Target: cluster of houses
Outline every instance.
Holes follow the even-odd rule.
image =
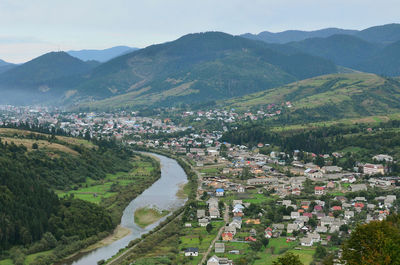
[[[220,218],[221,214],[220,213],[218,199],[219,198],[213,197],[207,201],[208,209],[208,215],[206,214],[206,210],[204,209],[198,209],[197,212],[197,217],[199,226],[204,227],[205,227],[209,224],[212,219],[215,219]]]

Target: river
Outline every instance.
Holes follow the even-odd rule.
[[[129,204],[124,211],[121,220],[121,226],[129,229],[132,233],[127,236],[106,246],[97,249],[81,255],[74,260],[63,264],[68,265],[97,265],[97,261],[102,260],[107,260],[118,252],[122,248],[126,247],[128,243],[153,229],[168,216],[164,217],[155,223],[143,229],[134,223],[134,213],[137,209],[148,206],[154,206],[160,209],[168,210],[172,212],[184,205],[186,199],[177,198],[177,194],[180,185],[187,182],[187,176],[181,166],[173,159],[157,154],[150,154],[160,159],[161,169],[161,177],[154,184],[133,200]]]

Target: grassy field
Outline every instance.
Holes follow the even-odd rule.
[[[32,263],[37,257],[41,256],[45,256],[50,254],[54,251],[50,250],[48,251],[46,251],[33,254],[27,256],[25,260],[25,265],[28,265]]]
[[[5,259],[7,260],[2,260],[0,261],[0,265],[13,265],[13,263],[11,259]]]
[[[107,198],[116,195],[112,190],[113,185],[121,185],[123,186],[132,184],[140,178],[145,177],[149,174],[152,169],[151,163],[142,160],[137,156],[133,162],[132,160],[133,169],[129,172],[119,172],[115,174],[108,174],[105,179],[97,181],[89,178],[86,181],[86,183],[82,184],[81,187],[75,190],[65,191],[56,191],[57,195],[61,197],[67,196],[71,194],[76,198],[95,203],[99,204],[103,198]]]
[[[45,149],[49,151],[58,151],[71,154],[74,155],[78,155],[80,154],[76,151],[67,146],[60,144],[56,143],[52,143],[45,140],[25,139],[6,137],[1,137],[2,141],[10,143],[13,142],[17,145],[21,145],[25,146],[28,150],[28,151],[32,151],[33,149],[32,147],[35,142],[38,146],[38,149]]]
[[[184,236],[181,236],[180,239],[179,250],[183,250],[189,247],[199,247],[199,256],[191,258],[179,256],[178,263],[181,264],[194,264],[192,265],[198,264],[202,257],[202,254],[206,252],[211,242],[215,237],[218,231],[224,224],[223,222],[212,222],[213,229],[209,234],[204,227],[183,228],[183,232]]]
[[[362,123],[367,124],[375,125],[381,122],[386,122],[390,120],[400,120],[400,113],[392,113],[394,114],[386,115],[370,116],[357,118],[353,118],[339,119],[330,121],[318,122],[309,123],[305,124],[287,125],[282,125],[272,128],[272,130],[277,132],[295,130],[315,128],[323,127],[327,127],[332,125],[341,124],[349,125]]]
[[[50,135],[46,134],[23,130],[8,128],[0,128],[0,135],[2,136],[11,137],[14,139],[19,136],[38,135],[47,137]],[[92,143],[92,142],[82,139],[80,139],[72,137],[60,136],[56,136],[55,138],[68,144],[77,145],[79,146],[82,145],[88,148],[92,148],[97,146]]]
[[[267,196],[263,194],[259,194],[254,191],[256,190],[252,190],[250,194],[250,198],[246,199],[243,199],[243,202],[257,204],[268,202],[275,200],[277,198],[274,196]]]
[[[313,259],[313,255],[316,249],[311,247],[309,248],[301,247],[301,249],[294,249],[298,247],[298,242],[291,242],[287,243],[285,238],[274,238],[270,240],[268,246],[261,252],[259,252],[257,256],[260,258],[255,261],[254,265],[272,265],[272,262],[278,258],[279,256],[284,254],[285,252],[289,251],[299,256],[301,261],[306,265],[310,264]]]
[[[134,220],[136,224],[143,228],[147,227],[149,225],[154,223],[160,219],[161,218],[165,216],[170,212],[166,210],[159,211],[161,210],[145,207],[145,208],[141,208],[135,211],[134,216]]]

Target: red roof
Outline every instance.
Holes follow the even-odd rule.
[[[318,205],[315,205],[314,208],[314,210],[319,211],[321,211],[323,209],[322,206]]]
[[[364,208],[364,204],[362,203],[355,203],[354,207],[359,208]]]
[[[312,213],[303,213],[303,216],[308,216],[306,217],[312,218]]]
[[[326,188],[318,186],[317,186],[316,185],[315,190],[323,190]]]
[[[340,206],[334,206],[333,205],[332,210],[337,211],[343,210],[342,209],[342,207]]]
[[[258,241],[256,239],[251,236],[247,237],[245,237],[245,241],[252,241],[253,242]]]

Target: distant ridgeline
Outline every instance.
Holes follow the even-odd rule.
[[[178,106],[182,104],[199,105],[209,102],[228,99],[283,86],[290,83],[327,74],[342,73],[359,73],[359,71],[394,77],[400,75],[400,24],[390,24],[359,31],[335,29],[326,29],[313,32],[290,31],[275,34],[266,32],[256,35],[246,34],[239,37],[220,32],[207,32],[186,35],[176,40],[136,50],[122,47],[126,52],[112,53],[111,59],[105,62],[81,60],[70,55],[72,54],[83,59],[98,57],[81,56],[82,52],[75,53],[55,52],[45,54],[21,65],[11,65],[4,62],[0,74],[0,104],[50,104],[65,105],[77,110],[142,109],[146,108]]]
[[[11,129],[0,128],[0,253],[6,254],[5,250],[17,245],[26,246],[28,254],[57,247],[54,255],[63,256],[64,247],[72,243],[84,245],[83,241],[96,236],[101,232],[111,232],[116,225],[109,211],[98,205],[69,197],[60,200],[53,190],[60,190],[69,189],[80,183],[85,182],[86,178],[101,180],[109,173],[114,173],[118,171],[128,171],[132,167],[130,162],[131,152],[112,142],[100,141],[84,144],[66,137],[61,138],[49,135]]]

